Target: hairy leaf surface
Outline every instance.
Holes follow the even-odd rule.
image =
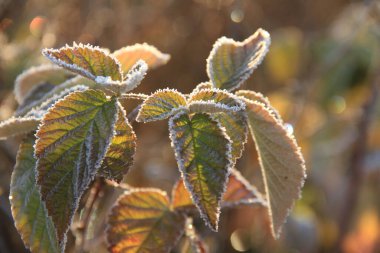
[[[144,102],[141,108],[137,117],[137,121],[142,122],[146,122],[165,119],[172,115],[179,108],[186,106],[186,100],[184,96],[176,90],[168,89],[159,90],[148,97]]]
[[[35,117],[29,116],[31,117],[13,117],[0,123],[0,140],[5,139],[9,137],[27,133],[35,130],[38,126],[40,122],[40,119]]]
[[[232,165],[231,150],[231,142],[217,123],[208,114],[194,114],[192,118],[185,114],[178,114],[171,118],[169,122],[170,136],[180,171],[184,180],[186,187],[191,193],[193,199],[202,217],[208,226],[216,231],[218,227],[218,223],[221,201]]]
[[[262,29],[258,29],[254,34],[242,42],[237,42],[232,39],[224,37],[221,38],[216,41],[210,54],[207,60],[207,72],[210,79],[214,86],[214,87],[222,89],[233,90],[239,87],[252,73],[255,68],[260,64],[267,52],[270,44],[270,34]]]
[[[264,180],[267,200],[268,200],[269,213],[272,223],[272,231],[275,237],[279,236],[281,228],[287,217],[296,199],[300,198],[300,191],[305,179],[305,167],[303,158],[299,148],[293,136],[288,133],[280,121],[276,119],[275,115],[263,104],[258,102],[252,102],[246,101],[249,127],[253,136],[258,154]]]
[[[93,179],[101,164],[113,135],[117,112],[117,103],[115,98],[107,99],[103,92],[95,90],[88,90],[81,92],[74,92],[57,102],[51,110],[45,115],[36,135],[37,139],[35,147],[35,154],[38,159],[37,164],[37,182],[40,187],[41,196],[55,225],[59,241],[61,242],[71,222],[81,197]]]
[[[112,139],[111,143],[104,159],[102,165],[101,169],[99,171],[100,175],[104,176],[109,179],[120,183],[123,178],[123,175],[127,173],[132,165],[134,156],[136,149],[136,136],[126,116],[124,109],[119,104],[118,118],[115,125],[115,134]]]
[[[112,56],[102,49],[98,47],[94,47],[87,45],[80,44],[78,45],[74,43],[73,47],[67,46],[63,47],[59,49],[44,49],[42,52],[44,56],[45,56],[54,63],[69,70],[79,74],[88,78],[95,81],[99,77],[108,77],[114,81],[122,81],[123,78],[120,65],[118,61]]]
[[[112,208],[108,223],[107,235],[107,239],[109,243],[109,251],[115,253],[140,253],[145,252],[168,253],[178,240],[184,231],[185,223],[185,217],[178,213],[170,210],[169,205],[169,200],[165,192],[154,189],[141,189],[129,192],[120,197],[116,205]]]
[[[54,226],[51,218],[47,215],[47,211],[44,204],[41,199],[40,193],[35,181],[35,171],[36,161],[34,157],[34,151],[33,147],[35,140],[34,134],[29,134],[21,144],[17,155],[15,168],[12,174],[10,189],[10,198],[12,213],[15,223],[15,225],[23,240],[25,245],[34,253],[53,253],[60,252],[57,240],[55,234]]]
[[[170,54],[165,54],[161,52],[154,46],[145,43],[141,44],[136,44],[131,46],[127,46],[116,51],[113,54],[117,60],[121,63],[122,70],[127,73],[137,61],[141,59],[147,63],[150,69],[153,69],[162,65],[166,64],[170,58]]]

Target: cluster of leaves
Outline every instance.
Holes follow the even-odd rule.
[[[170,137],[181,176],[173,188],[171,199],[159,189],[129,189],[118,199],[109,216],[107,234],[110,252],[169,252],[184,232],[190,241],[189,251],[204,252],[205,248],[191,225],[191,218],[197,209],[207,226],[217,232],[220,210],[225,207],[252,204],[259,204],[267,207],[271,218],[273,235],[277,237],[292,205],[299,196],[305,177],[304,161],[293,136],[287,132],[279,115],[262,94],[246,90],[234,91],[249,77],[265,56],[270,43],[270,37],[266,31],[261,29],[241,43],[223,37],[216,42],[207,61],[207,71],[210,81],[198,84],[191,94],[184,94],[172,89],[159,90],[149,96],[129,92],[141,83],[148,69],[160,66],[169,60],[169,56],[146,44],[139,44],[121,49],[111,54],[101,48],[78,44],[57,49],[44,49],[43,54],[56,65],[45,65],[27,70],[17,78],[15,88],[16,98],[20,105],[12,118],[0,124],[0,138],[23,134],[27,135],[20,147],[12,177],[10,199],[16,226],[25,244],[33,252],[64,252],[67,234],[82,197],[96,177],[120,183],[132,164],[136,146],[136,137],[125,110],[118,100],[122,98],[135,98],[143,100],[136,118],[137,122],[147,122],[169,118]],[[259,157],[265,188],[264,197],[235,169],[236,160],[241,157],[249,131],[253,137]]]

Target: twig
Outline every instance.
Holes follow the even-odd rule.
[[[135,121],[139,111],[141,107],[141,104],[139,105],[132,110],[127,116],[127,117],[129,121],[129,122],[133,122]]]

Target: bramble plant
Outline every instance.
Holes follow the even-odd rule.
[[[26,136],[20,145],[10,187],[10,200],[15,224],[26,246],[33,252],[64,252],[68,233],[76,213],[88,207],[79,204],[84,196],[91,202],[96,196],[84,194],[88,188],[106,184],[125,189],[109,213],[106,234],[109,252],[169,252],[183,235],[190,241],[189,252],[205,252],[204,246],[192,225],[192,220],[197,210],[207,226],[217,232],[220,212],[223,208],[257,204],[267,207],[273,235],[277,238],[292,206],[299,197],[305,177],[304,160],[292,134],[287,132],[279,114],[262,94],[247,90],[237,90],[247,79],[264,58],[270,44],[270,36],[265,30],[260,29],[241,43],[222,36],[214,45],[207,62],[207,73],[210,80],[200,84],[189,94],[183,94],[176,90],[167,88],[157,91],[150,95],[131,93],[142,81],[148,69],[157,67],[168,62],[170,56],[145,43],[123,48],[111,54],[106,50],[88,45],[76,44],[58,49],[46,49],[42,52],[54,65],[44,65],[27,70],[17,78],[14,91],[19,106],[13,118],[0,123],[0,139],[22,134]],[[174,186],[170,198],[160,189],[126,187],[121,181],[132,165],[136,146],[136,137],[130,122],[147,122],[168,119],[170,138],[181,177]],[[253,138],[259,158],[265,190],[263,195],[240,174],[235,167],[236,160],[241,157],[249,132]],[[136,99],[144,101],[136,108],[123,108],[119,99]]]

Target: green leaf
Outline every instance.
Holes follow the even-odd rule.
[[[19,104],[22,104],[29,93],[32,90],[38,85],[48,83],[52,85],[57,85],[65,81],[70,75],[68,71],[57,66],[49,64],[46,64],[35,67],[31,67],[19,75],[16,79],[14,89],[15,98]]]
[[[268,110],[264,104],[246,100],[249,127],[255,143],[258,154],[263,176],[271,221],[273,235],[278,239],[281,228],[294,204],[295,200],[300,197],[300,192],[306,176],[305,171],[305,166],[303,158],[299,148],[293,136],[288,133],[280,120],[277,120],[271,110]]]
[[[59,49],[45,49],[42,51],[43,55],[47,57],[51,61],[56,64],[73,72],[79,74],[88,78],[92,80],[96,81],[97,77],[109,78],[113,81],[122,81],[123,79],[120,64],[114,57],[110,55],[104,50],[97,47],[93,47],[89,45],[85,45],[81,44],[78,45],[74,43],[73,47],[67,46],[63,47]]]
[[[185,218],[182,214],[170,210],[169,205],[169,200],[165,192],[154,189],[142,189],[138,190],[133,190],[121,196],[116,204],[112,209],[109,217],[107,233],[107,240],[109,244],[109,251],[115,253],[140,253],[144,252],[167,253],[173,248],[184,231],[185,225]]]
[[[31,116],[29,117],[13,117],[0,123],[0,140],[5,139],[9,137],[18,135],[28,133],[35,130],[38,126],[40,122],[40,119]]]
[[[15,225],[22,238],[26,247],[30,249],[32,253],[53,253],[60,252],[57,240],[55,236],[55,232],[53,223],[51,219],[47,214],[44,204],[41,200],[39,191],[35,181],[35,169],[36,161],[34,157],[34,151],[33,147],[35,140],[34,134],[29,134],[21,144],[17,154],[16,163],[12,175],[10,187],[10,202]]]
[[[134,160],[133,158],[136,150],[136,136],[127,118],[124,110],[120,104],[119,107],[118,118],[115,125],[115,134],[112,139],[109,148],[103,161],[101,169],[99,170],[99,174],[109,179],[120,183],[123,178],[123,175],[127,173],[132,165]]]
[[[159,90],[154,93],[147,98],[142,105],[136,120],[139,122],[146,122],[165,119],[171,116],[175,113],[180,109],[183,109],[186,105],[186,99],[184,95],[175,90],[169,89],[165,89],[163,90]]]
[[[234,161],[241,157],[242,153],[244,149],[244,145],[247,141],[248,127],[246,121],[246,115],[244,111],[246,105],[238,97],[230,93],[217,89],[202,89],[200,90],[195,90],[191,95],[189,99],[189,108],[194,111],[194,108],[191,108],[191,104],[198,101],[213,102],[221,106],[222,108],[231,108],[230,110],[226,109],[226,113],[214,113],[211,117],[215,120],[219,122],[225,129],[227,134],[232,141],[232,154]],[[211,110],[203,110],[206,112],[211,112]],[[205,109],[204,107],[200,109]]]
[[[270,37],[269,33],[262,29],[258,29],[254,34],[242,42],[237,42],[232,39],[224,37],[221,38],[216,41],[210,54],[207,60],[207,72],[211,81],[216,88],[231,90],[237,89],[252,73],[255,68],[260,64],[267,52],[270,44]]]
[[[120,62],[122,70],[127,73],[137,61],[141,59],[147,63],[150,69],[153,69],[157,67],[161,66],[165,64],[170,60],[170,54],[165,54],[161,52],[155,47],[145,43],[143,44],[136,44],[132,46],[127,46],[118,50],[113,53],[113,56]]]
[[[191,118],[186,114],[178,114],[171,118],[169,122],[170,137],[174,148],[177,161],[179,168],[187,188],[191,193],[193,199],[202,217],[207,225],[212,229],[217,231],[221,200],[224,192],[228,176],[232,166],[231,149],[231,143],[229,139],[217,123],[208,114],[194,114]]]
[[[40,187],[41,196],[54,223],[60,243],[68,229],[83,194],[93,179],[99,168],[113,136],[115,122],[118,110],[116,98],[107,99],[103,92],[89,89],[85,91],[72,93],[56,103],[44,117],[36,135],[37,139],[35,147],[35,154],[38,159],[37,164],[37,183]]]

